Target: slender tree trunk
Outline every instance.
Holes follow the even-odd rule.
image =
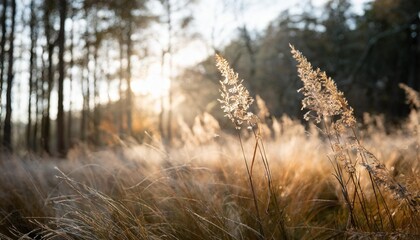
[[[67,125],[67,148],[71,147],[72,141],[72,110],[73,100],[72,102],[73,96],[72,98],[73,90],[73,75],[72,71],[74,66],[74,23],[72,23],[71,33],[70,40],[71,40],[70,47],[70,57],[69,70],[70,68],[69,77],[69,82],[70,86],[69,91],[69,105]],[[72,13],[71,18],[73,22],[74,20],[74,9],[72,9]]]
[[[2,128],[2,115],[3,111],[2,98],[3,89],[4,77],[4,73],[5,53],[6,53],[5,49],[6,39],[7,25],[6,23],[7,17],[8,1],[4,0],[6,1],[3,1],[3,7],[1,20],[2,32],[0,43],[1,52],[0,53],[0,128]],[[1,131],[0,132],[0,136],[2,140],[2,138]]]
[[[47,45],[47,56],[48,54],[47,62],[48,60],[46,79],[46,93],[45,90],[45,86],[43,86],[44,91],[43,95],[46,101],[46,107],[44,103],[42,122],[42,129],[41,133],[42,143],[43,150],[48,154],[51,154],[50,141],[50,115],[51,97],[51,93],[53,85],[53,62],[54,44],[51,39],[50,11],[48,4],[48,2],[45,2],[44,24],[45,30],[45,34]]]
[[[37,42],[37,37],[36,22],[37,22],[35,10],[35,2],[36,1],[32,0],[30,6],[31,10],[30,29],[30,33],[31,45],[30,49],[29,72],[29,77],[28,81],[29,83],[28,116],[28,122],[26,131],[27,149],[30,150],[34,150],[34,146],[33,137],[34,134],[32,126],[32,116],[33,104],[32,100],[34,95],[35,80],[34,79],[36,76],[36,52],[35,50]],[[37,116],[35,114],[35,119]]]
[[[124,76],[123,58],[124,56],[123,51],[124,53],[123,44],[123,39],[120,39],[119,43],[120,57],[119,61],[120,61],[119,81],[119,100],[117,113],[118,113],[117,123],[119,127],[118,126],[119,132],[119,137],[122,138],[123,138],[124,133],[123,114],[122,107],[123,109],[123,97],[124,99],[122,87]]]
[[[63,104],[64,100],[64,96],[63,92],[64,88],[65,68],[64,58],[65,46],[65,24],[67,8],[67,0],[60,0],[59,4],[60,20],[60,28],[58,36],[58,45],[59,49],[58,58],[58,70],[59,74],[58,83],[58,94],[57,129],[56,128],[57,136],[57,149],[60,156],[65,156],[66,152],[65,143],[65,135],[64,110],[64,106]]]
[[[111,84],[113,79],[111,76],[110,65],[111,67],[111,61],[108,49],[111,49],[112,45],[109,41],[106,41],[106,49],[105,54],[106,64],[103,66],[106,68],[101,67],[102,71],[104,74],[106,79],[107,87],[107,104],[106,108],[109,109],[113,109],[110,107],[114,106],[115,108],[115,103],[112,103],[111,94]],[[119,114],[115,111],[111,111],[110,114],[106,115],[110,117],[109,121],[111,121],[111,122],[116,129],[118,125],[116,124],[117,119],[117,114]],[[118,133],[114,132],[112,133],[116,134]]]
[[[159,130],[161,135],[161,139],[164,144],[165,146],[166,144],[166,137],[164,123],[165,104],[164,99],[163,93],[160,97],[160,107],[161,107],[159,115]],[[161,78],[164,79],[165,75],[164,77],[165,57],[166,51],[163,50],[161,56]]]
[[[163,2],[166,12],[167,21],[166,19],[167,30],[168,36],[166,49],[162,51],[161,62],[161,73],[162,77],[165,75],[166,57],[167,56],[168,71],[167,76],[169,80],[168,105],[165,111],[164,96],[161,97],[161,112],[159,116],[159,126],[161,133],[162,141],[165,146],[171,143],[172,133],[172,103],[173,99],[172,92],[172,58],[172,7],[170,0],[167,0]],[[165,112],[167,112],[166,119],[166,125],[164,122]],[[165,128],[164,124],[166,126],[166,130]]]
[[[12,89],[14,74],[13,70],[14,58],[13,53],[14,55],[14,39],[16,11],[16,0],[12,0],[11,5],[12,14],[11,19],[12,17],[11,26],[11,30],[9,38],[9,57],[8,72],[7,79],[6,102],[6,111],[4,127],[3,144],[6,149],[12,150],[12,126],[11,122],[12,108]]]
[[[47,66],[46,61],[44,57],[41,57],[42,66],[41,75],[41,79],[39,82],[39,87],[40,91],[38,97],[38,105],[37,107],[40,114],[40,143],[38,147],[43,151],[45,151],[44,143],[45,127],[46,115],[47,103],[46,94],[48,86],[47,87],[48,80],[46,74],[47,76]],[[45,56],[45,49],[43,49],[41,56]]]
[[[90,130],[90,116],[89,118],[90,112],[90,70],[89,66],[90,58],[90,49],[89,30],[89,26],[86,26],[85,38],[86,46],[85,70],[85,74],[84,79],[82,79],[83,104],[83,108],[81,122],[81,137],[82,141],[86,141],[88,137],[88,133]],[[88,15],[86,12],[86,19],[88,19]]]
[[[94,143],[97,147],[99,144],[100,138],[99,134],[100,134],[99,130],[100,118],[99,99],[98,78],[97,74],[98,68],[98,51],[100,44],[100,40],[98,39],[97,24],[95,19],[95,32],[96,40],[93,52],[94,64],[93,74],[94,100],[93,98],[94,104],[93,116],[94,134]]]
[[[172,36],[173,32],[172,27],[173,29],[172,22],[172,6],[170,0],[167,0],[167,13],[168,41],[168,50],[167,48],[168,58],[169,70],[168,74],[169,82],[168,105],[168,114],[167,118],[168,124],[167,134],[168,142],[170,145],[172,138],[172,116],[173,110],[172,112],[173,98],[173,81],[172,70],[173,66],[172,51]]]
[[[108,49],[111,49],[111,44],[110,46],[109,41],[107,41],[106,49],[107,49],[105,54],[106,64],[106,70],[105,72],[107,84],[107,104],[110,105],[111,101],[111,97],[110,93],[111,87],[111,77],[110,70],[109,70],[111,65],[110,62],[110,58]],[[103,68],[102,69],[103,71]]]
[[[88,106],[87,102],[86,89],[86,83],[85,78],[86,78],[85,74],[82,74],[81,84],[81,88],[82,92],[83,100],[81,115],[80,122],[80,138],[82,142],[85,142],[86,140],[86,126]],[[83,68],[83,72],[86,72],[85,68],[84,70]]]
[[[42,99],[42,93],[40,93],[40,88],[42,92],[42,81],[39,81],[41,80],[37,78],[37,80],[33,83],[36,84],[35,93],[36,98],[35,107],[35,120],[33,130],[32,140],[31,141],[33,145],[33,149],[36,153],[38,151],[38,147],[39,147],[37,143],[38,135],[39,122],[40,104],[40,99]],[[41,76],[41,79],[43,79],[43,76]]]
[[[130,136],[132,135],[132,99],[131,78],[131,65],[132,45],[131,35],[132,33],[132,27],[131,18],[128,24],[127,41],[127,70],[127,76],[126,81],[127,85],[126,94],[126,98],[127,104],[126,108],[127,128],[127,135]]]
[[[169,71],[168,75],[170,80],[169,90],[168,97],[168,113],[167,117],[168,125],[167,133],[168,143],[171,144],[172,138],[172,125],[173,105],[173,84],[172,69],[173,63],[172,58],[172,54],[169,54]]]
[[[46,102],[47,100],[46,108],[44,112],[44,122],[43,120],[44,127],[42,139],[43,141],[43,147],[45,152],[49,154],[51,154],[50,142],[51,122],[50,116],[51,102],[51,95],[53,84],[53,60],[54,44],[49,42],[48,47],[48,54],[47,79],[47,83]],[[49,37],[46,38],[49,39]]]
[[[32,46],[31,46],[29,74],[28,84],[29,86],[29,90],[28,103],[27,122],[28,120],[26,131],[26,146],[28,150],[32,150],[32,103],[33,83],[33,53],[34,55],[33,50]]]

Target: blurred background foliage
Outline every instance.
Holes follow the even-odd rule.
[[[384,114],[388,123],[396,124],[409,113],[404,94],[397,84],[404,83],[418,91],[420,87],[420,5],[417,0],[381,0],[367,1],[361,12],[354,12],[351,0],[330,0],[315,8],[311,0],[306,0],[297,7],[284,10],[262,31],[252,30],[245,22],[237,27],[233,37],[225,44],[201,37],[194,19],[194,5],[206,0],[147,0],[124,1],[54,0],[5,0],[0,3],[1,44],[1,96],[0,135],[4,150],[25,150],[65,156],[69,149],[78,144],[86,144],[93,147],[117,144],[123,141],[145,142],[150,136],[159,138],[169,145],[180,137],[182,125],[192,126],[199,116],[208,113],[214,116],[225,130],[233,127],[226,121],[217,101],[220,75],[215,68],[213,53],[219,53],[228,59],[254,97],[258,95],[264,100],[271,114],[268,118],[286,115],[301,120],[300,100],[302,96],[296,92],[301,86],[296,71],[296,64],[290,53],[289,42],[303,52],[314,66],[323,70],[336,81],[339,89],[343,91],[359,118],[365,113]],[[189,42],[204,41],[208,52],[200,62],[181,67],[183,59],[176,58],[176,54]],[[159,80],[149,89],[136,86],[136,81],[143,81],[150,71],[152,63],[157,64]],[[247,6],[246,1],[225,1],[225,5],[241,6],[236,11],[243,11]],[[215,25],[204,31],[217,34]],[[206,52],[198,47],[194,51]]]
[[[249,33],[245,27],[238,30],[237,37],[227,46],[220,51],[231,63],[254,95],[258,94],[262,97],[273,115],[278,116],[284,114],[301,118],[300,103],[301,96],[295,92],[302,86],[297,76],[295,64],[289,53],[289,43],[293,44],[305,54],[314,66],[324,71],[336,81],[338,86],[346,95],[359,117],[365,112],[386,115],[387,120],[394,122],[407,115],[408,109],[404,101],[404,93],[398,88],[398,83],[404,83],[418,90],[420,86],[420,39],[420,5],[415,1],[399,1],[377,0],[366,4],[362,16],[350,12],[351,1],[341,0],[330,1],[321,9],[320,14],[315,14],[311,1],[307,1],[306,8],[295,14],[286,10],[261,33]],[[215,84],[207,84],[215,90],[207,91],[208,95],[202,104],[210,102],[217,98],[217,74],[214,70],[213,58],[209,58],[194,68],[186,71],[182,79],[186,84],[182,84],[186,92],[194,92],[193,83],[206,84],[206,79]],[[215,108],[214,114],[218,115],[219,109]],[[196,102],[192,96],[191,103]],[[199,81],[191,79],[202,79]]]

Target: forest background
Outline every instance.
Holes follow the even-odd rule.
[[[416,0],[380,0],[359,2],[350,0],[306,1],[281,7],[274,1],[227,0],[218,2],[186,0],[110,0],[106,1],[88,0],[3,0],[0,4],[0,108],[0,134],[2,151],[21,153],[31,152],[65,157],[70,149],[81,145],[93,149],[130,143],[146,143],[156,138],[167,145],[183,145],[182,132],[183,126],[191,127],[199,116],[208,113],[217,119],[221,127],[229,132],[234,128],[224,118],[217,101],[220,76],[215,67],[213,55],[218,52],[227,58],[253,96],[257,95],[263,99],[271,114],[267,119],[287,115],[295,119],[302,119],[303,113],[300,109],[301,96],[295,92],[301,86],[289,48],[289,42],[302,51],[315,66],[325,70],[345,93],[358,118],[362,117],[364,112],[384,116],[388,124],[395,126],[409,114],[409,106],[405,104],[405,96],[398,84],[403,83],[418,91],[420,87],[420,6]]]

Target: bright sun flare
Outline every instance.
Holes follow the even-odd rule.
[[[162,97],[166,97],[169,95],[170,81],[168,74],[170,73],[168,64],[165,64],[163,77],[162,75],[161,62],[154,62],[149,66],[145,75],[143,78],[136,79],[131,83],[131,87],[134,93],[137,94],[146,95],[154,99],[157,99]],[[202,51],[207,47],[200,41],[192,41],[185,45],[183,49],[173,54],[172,57],[173,66],[172,73],[173,75],[177,75],[181,70],[187,67],[193,66],[207,57],[209,53],[206,51]],[[169,59],[166,59],[165,63],[168,63]]]
[[[162,76],[161,71],[160,64],[156,63],[151,65],[148,70],[145,78],[140,80],[133,81],[131,85],[132,89],[134,93],[148,95],[153,98],[159,98],[168,95],[169,90],[170,86],[170,80],[166,77]]]

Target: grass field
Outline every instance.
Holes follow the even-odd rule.
[[[232,120],[237,126],[250,124],[252,131],[244,127],[238,130],[238,136],[226,134],[216,127],[210,131],[201,125],[202,131],[188,131],[188,140],[175,148],[164,148],[157,140],[149,144],[135,145],[91,151],[79,147],[71,150],[66,160],[26,155],[1,155],[0,196],[0,235],[2,239],[239,239],[420,239],[420,189],[419,114],[414,108],[409,119],[397,127],[386,127],[382,117],[365,114],[364,121],[354,122],[341,118],[342,129],[335,119],[326,120],[329,109],[319,111],[307,99],[305,107],[318,112],[322,125],[304,125],[299,121],[285,117],[256,122],[247,114],[247,108],[232,110]],[[349,110],[342,100],[337,109],[331,110],[333,116],[346,117]],[[341,95],[325,81],[320,89],[331,89],[325,101],[332,96],[338,99]],[[240,88],[240,82],[226,81],[227,87],[236,86],[245,97],[239,100],[248,102],[245,90]],[[303,77],[323,75],[307,69]],[[228,66],[224,66],[228,76],[233,76]],[[310,88],[301,90],[307,98]],[[302,70],[304,60],[297,58]]]
[[[166,152],[150,146],[133,146],[119,149],[84,153],[75,151],[70,160],[46,159],[28,156],[24,157],[2,156],[0,183],[1,233],[10,236],[14,233],[20,236],[24,233],[33,238],[39,232],[47,239],[217,239],[255,239],[260,234],[248,180],[238,139],[223,135],[218,137],[223,143],[214,142],[203,145],[189,145]],[[339,186],[333,176],[333,169],[328,160],[326,144],[318,137],[306,132],[300,124],[286,120],[280,122],[284,129],[279,136],[267,141],[265,146],[271,167],[273,187],[281,209],[289,239],[318,239],[335,237],[339,239],[353,235],[348,228],[348,211]],[[375,133],[365,140],[365,144],[391,171],[392,176],[406,185],[413,191],[419,191],[419,164],[415,138],[399,131],[388,135],[372,126],[367,126]],[[390,238],[396,234],[402,239],[416,239],[420,233],[415,224],[419,224],[418,213],[407,214],[406,204],[394,199],[388,191],[384,191],[395,223],[395,229],[385,227],[379,234],[386,234]],[[281,239],[276,223],[278,216],[266,211],[268,194],[264,173],[260,162],[256,162],[253,175],[264,233],[267,238]],[[252,155],[254,140],[250,138],[244,142],[246,156]],[[354,230],[355,238],[368,236],[371,232]],[[368,209],[369,214],[377,214],[375,209]],[[367,198],[373,197],[371,192],[366,192]],[[362,184],[367,184],[366,178],[361,178]]]

